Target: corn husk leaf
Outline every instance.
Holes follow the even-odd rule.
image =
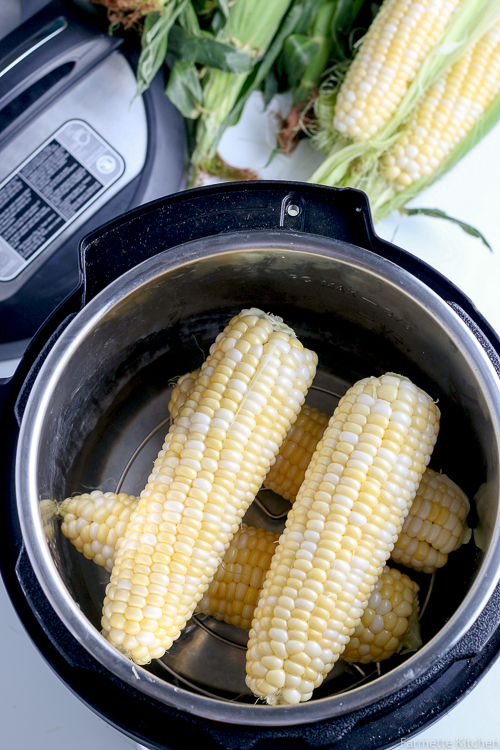
[[[493,253],[493,249],[482,233],[477,229],[471,225],[456,218],[450,216],[440,209],[424,208],[404,208],[399,210],[405,215],[411,216],[422,215],[446,220],[451,223],[457,224],[464,232],[476,238],[479,238],[488,249]]]
[[[229,6],[229,13],[227,22],[217,37],[223,41],[232,40],[234,44],[252,52],[256,59],[265,52],[290,4],[290,0],[250,0],[238,0]]]
[[[171,29],[169,36],[169,52],[178,59],[187,62],[194,62],[230,73],[238,74],[251,72],[253,63],[253,58],[251,54],[230,44],[216,40],[211,34],[205,32],[197,35],[191,34],[176,24]]]
[[[183,8],[189,0],[171,0],[166,3],[161,14],[156,12],[146,15],[141,42],[142,49],[138,65],[138,83],[136,95],[140,95],[143,91],[147,89],[164,61],[167,50],[169,32]]]
[[[216,0],[218,8],[219,8],[223,16],[227,19],[229,15],[229,9],[228,0]]]
[[[267,108],[274,96],[278,93],[279,89],[278,79],[277,78],[275,72],[271,69],[265,78],[263,86],[262,92],[264,103],[264,107]],[[240,109],[241,113],[241,107],[237,107]],[[233,123],[236,124],[237,120]]]
[[[317,45],[317,50],[304,69],[300,80],[295,88],[292,104],[295,105],[308,99],[312,91],[318,86],[328,62],[334,42],[331,29],[335,11],[338,6],[337,0],[327,0],[318,9],[310,33],[310,37]]]
[[[171,68],[167,86],[165,92],[170,100],[177,108],[185,118],[194,119],[198,117],[201,111],[202,101],[202,90],[195,65],[193,63],[176,60]]]
[[[178,16],[177,22],[181,25],[183,29],[190,34],[199,36],[201,32],[198,16],[192,2],[188,2],[182,9]]]
[[[492,482],[481,484],[474,497],[474,503],[476,508],[478,519],[478,525],[473,529],[474,543],[483,553],[488,550],[490,541],[491,529],[496,523],[497,491]]]
[[[339,61],[351,59],[352,55],[352,34],[354,31],[354,27],[358,20],[358,15],[363,8],[366,0],[338,0],[331,21],[331,34],[334,58]],[[370,2],[370,14],[373,19],[373,12],[378,11],[379,5]]]
[[[294,33],[299,34],[308,34],[312,26],[314,25],[317,14],[321,6],[326,0],[299,0],[295,2],[295,7],[300,7],[301,13],[299,20],[295,28]],[[337,0],[333,0],[336,4]]]
[[[264,99],[266,107],[279,89],[279,85],[273,67],[283,46],[285,39],[297,29],[302,17],[303,7],[302,3],[295,3],[289,10],[276,33],[274,38],[264,56],[255,66],[253,72],[247,78],[243,86],[233,109],[223,127],[236,124],[247,101],[252,92],[260,88],[264,83]]]
[[[423,646],[420,630],[418,597],[417,602],[409,618],[408,627],[396,652],[403,655],[417,651]]]
[[[450,67],[477,41],[496,23],[500,20],[500,3],[489,0],[464,0],[451,19],[441,39],[425,58],[401,103],[394,117],[378,135],[377,139],[384,143],[383,150],[387,150],[386,140],[393,141],[395,136],[399,138],[399,129],[409,118],[422,95],[431,84]]]
[[[299,81],[308,64],[319,50],[319,43],[305,35],[296,34],[292,34],[286,39],[282,52],[277,61],[278,72],[286,79],[286,88],[293,88]]]

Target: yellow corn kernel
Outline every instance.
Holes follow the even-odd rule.
[[[245,630],[250,629],[257,600],[272,559],[280,534],[243,524],[233,538],[213,579],[196,610]],[[384,600],[380,594],[381,587],[391,584],[396,577],[404,587],[404,601],[409,602],[414,612],[418,602],[416,595],[419,587],[407,576],[386,567],[377,583],[358,626],[342,657],[347,661],[365,663],[385,659],[399,650],[408,629],[408,617],[394,614],[393,610],[403,602],[400,592],[391,590],[389,598]],[[97,491],[91,494],[70,498],[60,505],[69,509],[65,512],[75,521],[80,519],[83,508],[90,518],[89,507],[101,505],[104,495]],[[385,648],[365,646],[373,643],[377,629],[377,620],[372,633],[370,626],[377,615],[383,616],[385,629],[391,631],[393,638]],[[128,517],[138,504],[137,498],[123,494],[117,496],[106,492],[108,505],[116,513],[120,501],[126,511]],[[102,562],[102,555],[88,554],[96,563],[112,569],[114,555]],[[246,565],[234,563],[243,550],[250,550],[254,555]],[[275,655],[288,655],[283,644],[274,641],[272,648]],[[162,598],[150,592],[146,603],[162,606]],[[131,582],[147,586],[149,582],[146,576],[135,574]],[[286,610],[276,609],[277,616],[286,615]],[[62,524],[63,533],[67,533],[67,522]],[[82,538],[90,523],[79,533]],[[123,535],[117,539],[116,546],[120,543]],[[121,609],[125,612],[126,606],[122,602]],[[116,613],[113,622],[118,622]]]
[[[90,493],[68,498],[59,504],[58,514],[62,519],[61,530],[71,541],[89,559],[93,559],[95,563],[111,571],[113,566],[118,540],[124,537],[126,527],[137,504],[137,498],[123,493],[118,494],[97,490]],[[107,523],[112,518],[113,529],[109,527]]]
[[[200,368],[190,373],[186,373],[178,379],[175,386],[172,391],[171,397],[168,405],[168,409],[172,419],[176,418],[195,384],[200,374]]]
[[[280,450],[276,461],[265,478],[264,486],[280,495],[284,498],[293,502],[304,479],[305,473],[316,447],[324,432],[328,423],[328,416],[319,410],[304,403],[297,420],[289,432]]]
[[[307,467],[328,422],[328,416],[319,410],[308,405],[304,404],[295,423],[284,440],[274,464],[270,469],[264,481],[264,487],[272,490],[284,498],[293,502],[302,483]],[[180,377],[172,393],[168,408],[173,420],[188,397],[199,373],[199,369]]]
[[[233,538],[217,571],[205,594],[198,605],[198,610],[217,619],[244,629],[249,630],[259,591],[262,587],[265,575],[269,569],[279,535],[272,532],[242,524],[241,528]],[[248,548],[253,543],[257,543],[258,549],[253,549],[258,553],[252,562],[237,565],[232,561],[238,558],[238,552]],[[242,582],[245,572],[244,567],[249,568],[250,578],[248,583]],[[242,602],[247,606],[237,606]]]
[[[409,620],[412,615],[415,620],[418,612],[418,585],[406,575],[395,569],[385,567],[383,573],[375,585],[361,619],[343,653],[344,661],[366,663],[382,661],[400,651],[404,644],[404,639],[409,627]],[[384,643],[377,642],[377,636],[384,631],[389,634]],[[387,594],[387,588],[392,589],[387,596],[383,596],[382,591]],[[415,645],[411,650],[416,650]]]

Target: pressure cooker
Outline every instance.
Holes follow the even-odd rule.
[[[30,344],[13,378],[0,384],[2,447],[0,466],[7,530],[0,552],[1,571],[16,610],[38,649],[70,689],[108,722],[147,747],[180,750],[201,743],[208,748],[383,748],[398,744],[434,721],[470,691],[496,658],[500,644],[500,541],[498,532],[500,440],[500,339],[466,296],[434,269],[375,234],[366,196],[359,191],[288,182],[255,182],[212,185],[175,194],[132,210],[87,235],[80,244],[81,283],[52,314]],[[62,535],[57,521],[40,514],[42,503],[97,488],[139,494],[168,427],[168,403],[174,379],[201,364],[213,339],[237,310],[255,306],[282,317],[319,356],[319,368],[307,401],[332,412],[339,397],[356,379],[389,371],[405,374],[439,402],[442,429],[430,465],[450,475],[471,498],[477,496],[469,518],[475,538],[454,553],[448,564],[434,575],[420,574],[422,649],[358,671],[340,662],[309,701],[298,706],[268,706],[256,701],[244,684],[245,634],[234,627],[194,616],[166,656],[143,668],[132,663],[106,642],[98,631],[107,573],[77,552]],[[248,511],[248,522],[278,531],[285,515],[279,498],[260,495]]]

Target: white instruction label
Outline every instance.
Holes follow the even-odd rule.
[[[7,281],[17,276],[30,263],[78,216],[122,175],[125,167],[123,158],[86,123],[80,120],[73,120],[66,123],[41,145],[0,184],[0,281]]]

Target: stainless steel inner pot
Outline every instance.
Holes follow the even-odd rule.
[[[93,657],[128,684],[161,702],[198,715],[226,722],[265,726],[299,724],[339,716],[384,698],[419,677],[468,630],[485,605],[499,578],[499,509],[500,403],[499,380],[483,348],[449,304],[413,276],[373,253],[348,244],[311,235],[268,231],[230,234],[194,241],[156,255],[123,275],[92,300],[60,335],[36,379],[24,414],[16,465],[16,490],[23,534],[33,568],[47,597],[64,624]],[[81,555],[62,536],[55,521],[50,534],[39,513],[39,502],[99,488],[140,493],[168,426],[168,403],[173,379],[201,364],[213,339],[236,311],[252,305],[281,316],[319,356],[318,375],[307,401],[331,412],[346,388],[361,377],[391,371],[407,375],[438,401],[442,413],[441,432],[430,465],[450,475],[472,498],[481,485],[481,551],[473,541],[456,552],[434,578],[411,572],[421,587],[423,649],[408,657],[395,657],[377,667],[336,667],[310,702],[294,707],[271,707],[254,703],[244,684],[245,632],[207,618],[194,618],[166,657],[147,668],[135,667],[100,636],[100,615],[107,573]],[[265,491],[248,511],[248,522],[279,530],[288,504]]]

